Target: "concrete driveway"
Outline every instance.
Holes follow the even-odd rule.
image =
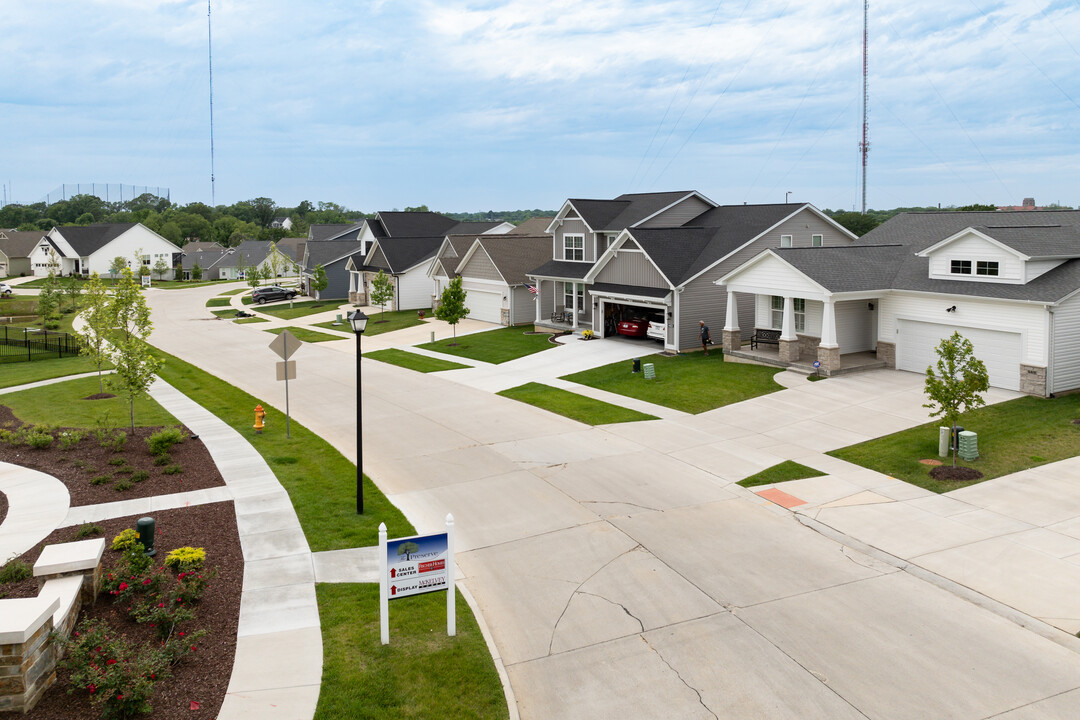
[[[363,363],[365,469],[422,533],[439,527],[447,511],[455,515],[462,580],[479,603],[517,696],[523,718],[1073,718],[1080,707],[1080,657],[1074,637],[1030,630],[869,548],[865,552],[806,527],[796,515],[732,483],[788,457],[810,464],[833,462],[821,451],[921,422],[918,377],[885,371],[806,385],[699,415],[594,429],[450,379],[367,361]],[[217,290],[149,291],[155,325],[153,343],[280,407],[284,389],[274,381],[270,336],[254,327],[207,320],[203,302]],[[307,345],[297,353],[298,379],[290,386],[293,417],[354,458],[355,362],[353,342]],[[874,477],[875,491],[890,499],[905,489]],[[833,465],[844,483],[872,482],[852,469]]]

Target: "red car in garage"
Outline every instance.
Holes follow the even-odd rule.
[[[616,330],[618,334],[630,337],[645,337],[649,326],[649,321],[644,318],[632,318],[634,319],[624,320],[618,323]]]

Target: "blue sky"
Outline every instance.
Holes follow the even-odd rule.
[[[421,204],[448,211],[557,207],[566,197],[610,197],[630,191],[697,189],[719,203],[805,201],[823,208],[858,207],[862,3],[847,0],[705,0],[486,1],[215,0],[213,10],[216,197],[218,204],[267,195],[282,205],[327,199],[365,212]],[[1023,197],[1080,206],[1080,2],[891,0],[871,3],[869,207],[988,202],[1018,205]],[[182,0],[0,0],[5,31],[4,72],[0,74],[0,175],[11,201],[34,202],[62,183],[110,182],[171,187],[174,202],[210,201],[207,78],[207,4]]]

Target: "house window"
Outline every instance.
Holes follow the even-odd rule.
[[[951,260],[951,274],[966,274],[970,275],[972,270],[970,260]]]
[[[584,238],[584,234],[575,234],[577,235],[566,234],[564,237],[564,260],[583,260]]]
[[[574,307],[574,295],[573,293],[574,283],[563,283],[564,293],[564,303],[565,311],[572,311]],[[577,308],[579,312],[584,311],[584,284],[577,284]]]
[[[983,276],[999,276],[999,263],[996,261],[978,261],[976,264],[976,274]]]
[[[782,329],[783,323],[784,298],[781,296],[771,296],[771,321],[772,329]],[[801,298],[793,298],[793,302],[795,318],[795,332],[804,332],[805,328],[805,299]]]
[[[792,247],[793,243],[793,235],[781,235],[780,248],[788,248]]]
[[[148,255],[143,255],[142,258],[142,265],[147,266],[151,265],[150,264],[150,256]]]
[[[823,247],[823,235],[819,234],[813,234],[812,237],[812,247]]]

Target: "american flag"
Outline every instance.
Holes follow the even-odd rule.
[[[538,294],[538,290],[535,286],[527,285],[526,286],[530,292],[530,293],[535,295]]]

